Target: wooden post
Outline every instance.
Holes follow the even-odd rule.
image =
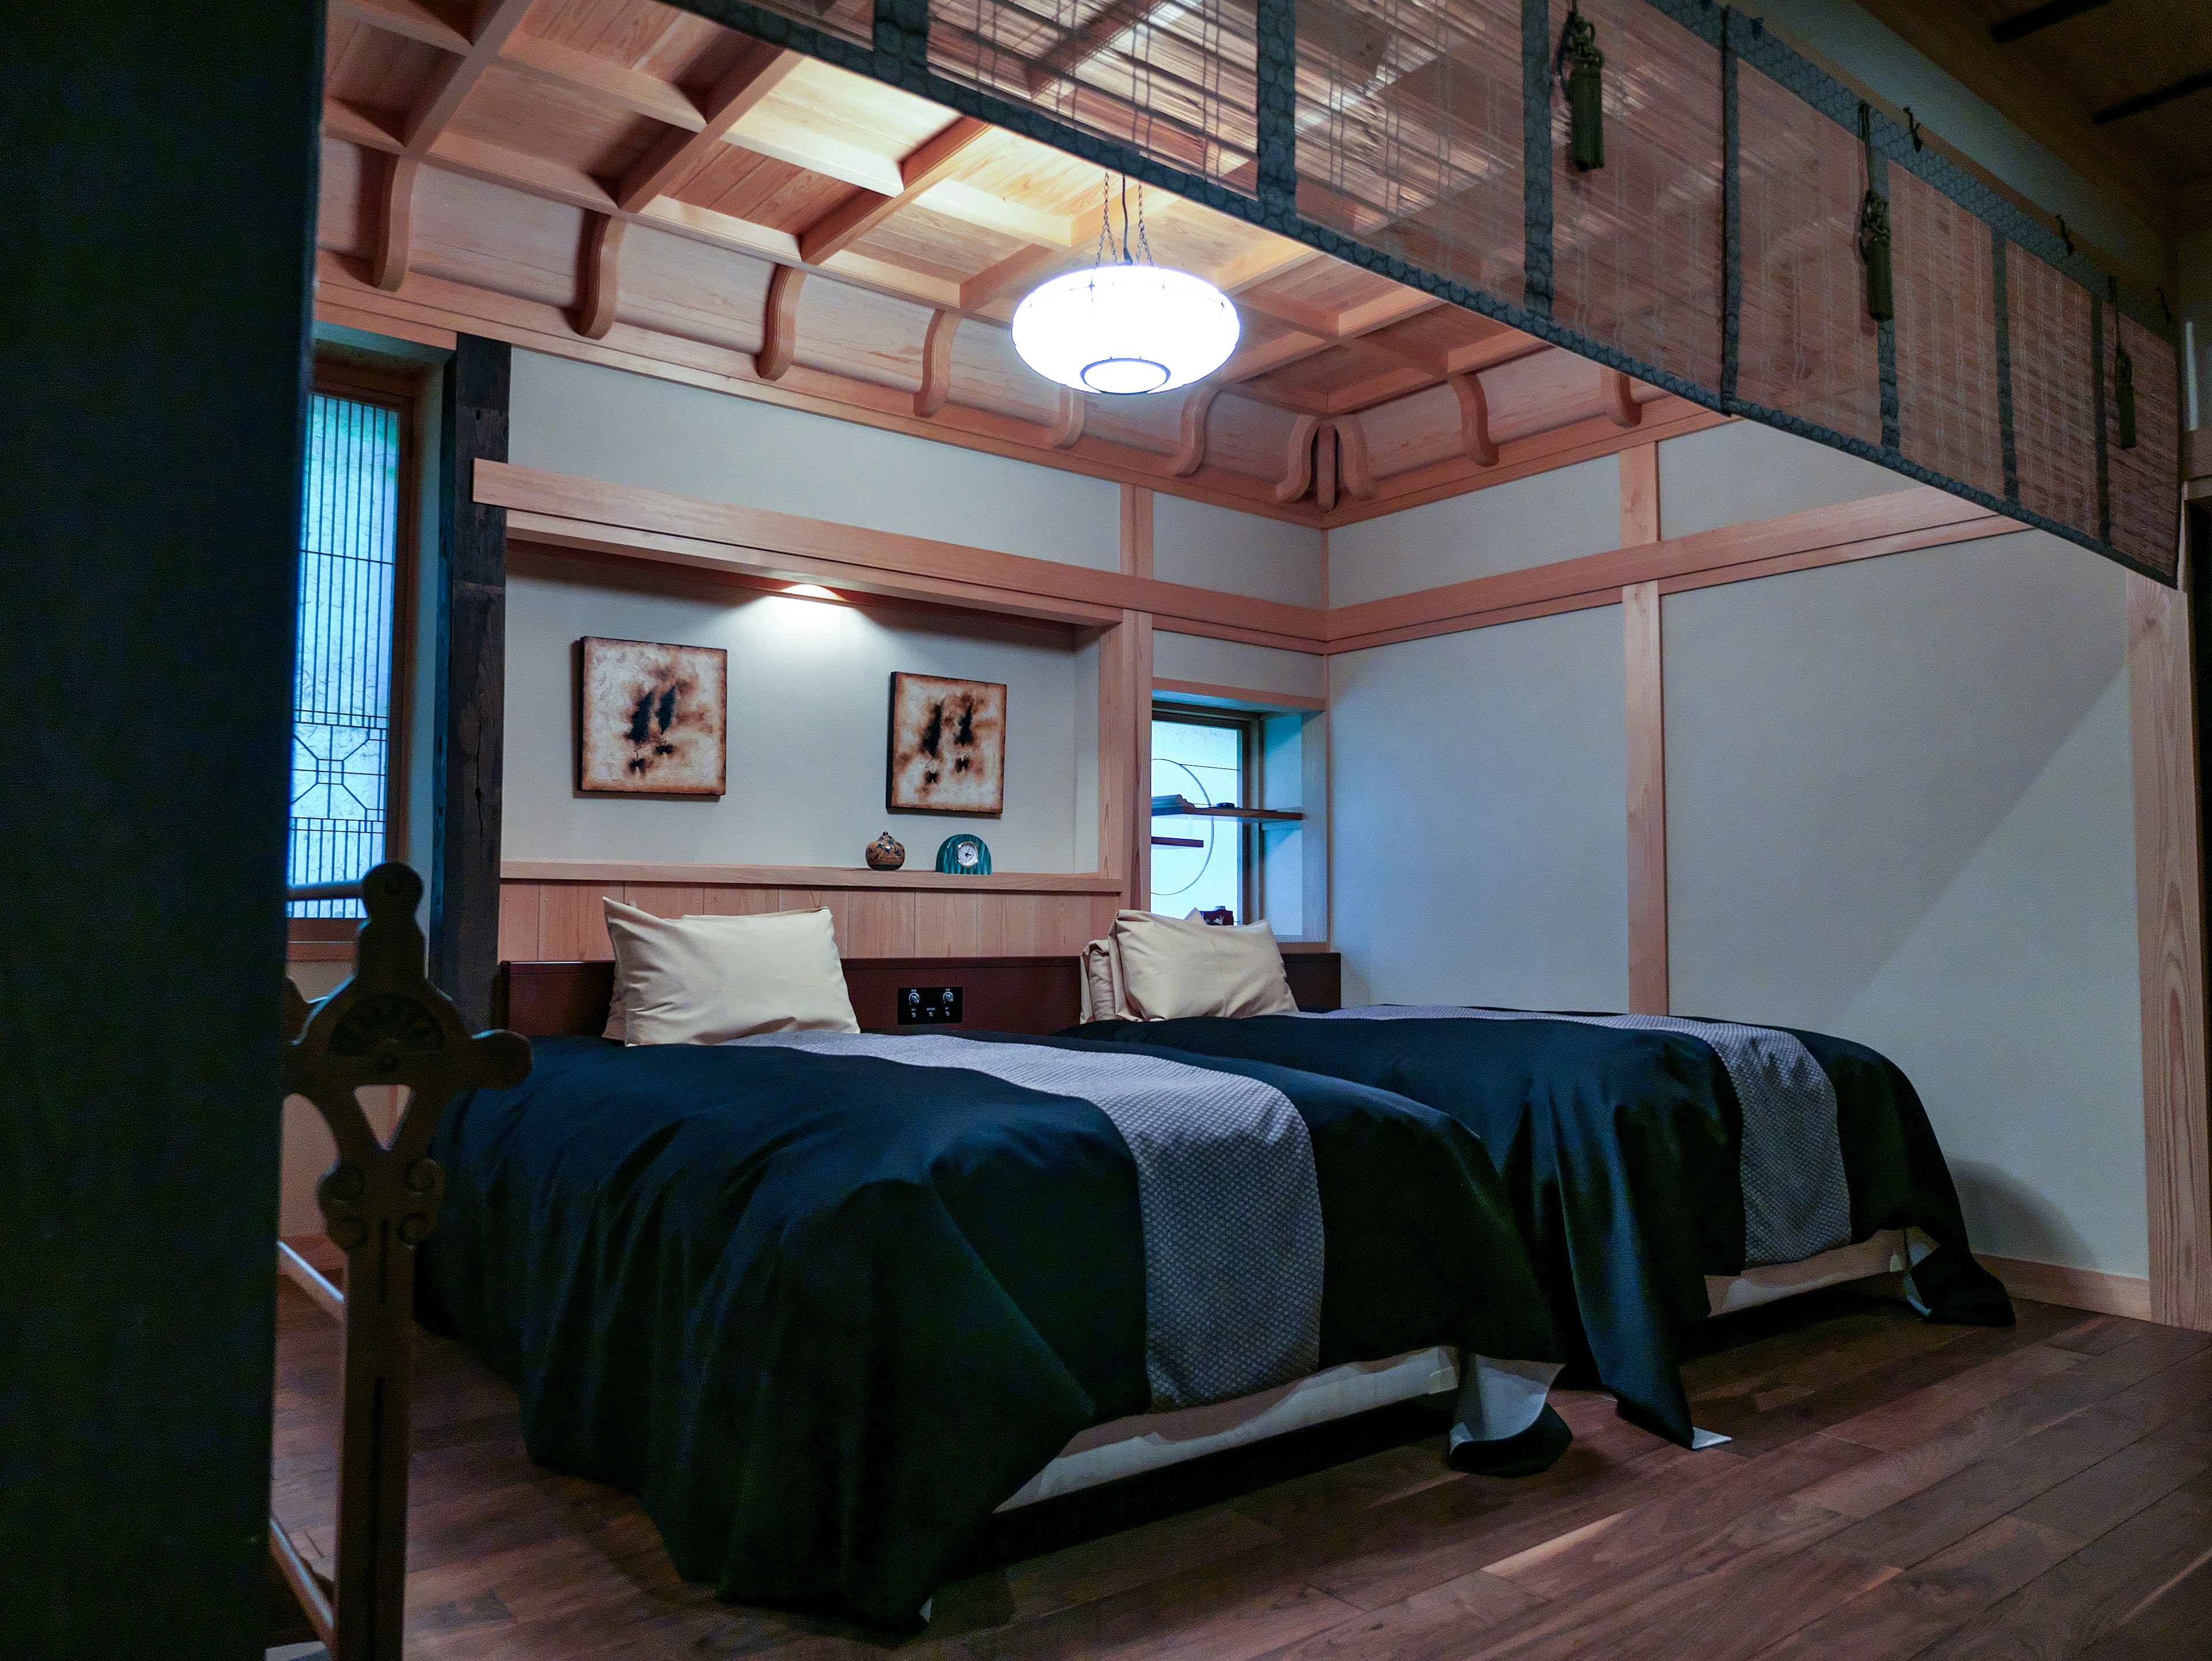
[[[1670,1013],[1662,658],[1660,593],[1656,581],[1630,585],[1622,593],[1626,658],[1628,871],[1629,1009],[1636,1013]]]
[[[424,977],[425,942],[414,918],[423,885],[407,866],[386,863],[362,879],[368,919],[360,934],[355,975],[317,1009],[285,1053],[284,1085],[317,1107],[336,1141],[338,1160],[317,1187],[330,1238],[347,1256],[335,1584],[326,1603],[312,1581],[301,1583],[296,1559],[281,1544],[276,1556],[337,1661],[400,1661],[404,1619],[416,1251],[437,1223],[444,1174],[428,1153],[444,1107],[459,1088],[518,1083],[530,1070],[529,1046],[511,1032],[471,1034],[459,1010]],[[406,1086],[410,1095],[388,1145],[379,1140],[356,1095],[369,1086]]]
[[[511,350],[507,344],[463,334],[447,368],[443,429],[447,446],[441,481],[444,541],[439,611],[438,702],[434,792],[435,862],[431,884],[429,972],[434,983],[449,989],[468,1022],[478,1028],[488,1023],[491,982],[497,964],[503,731],[506,509],[477,505],[471,497],[475,461],[507,459]]]
[[[2212,1331],[2212,1124],[2208,1124],[2204,924],[2196,704],[2191,683],[2187,595],[2132,572],[2127,576],[2131,743],[2134,777],[2145,1128],[2152,1317],[2173,1325]]]
[[[259,1657],[264,1647],[280,1089],[277,1037],[301,501],[303,383],[313,266],[324,7],[199,7],[155,19],[141,5],[86,3],[9,10],[0,60],[0,118],[17,210],[0,252],[0,288],[15,319],[0,363],[8,424],[0,460],[0,659],[12,694],[0,721],[0,849],[10,904],[0,936],[0,1033],[17,1065],[0,1110],[0,1655]],[[158,300],[132,290],[153,247],[165,261]]]

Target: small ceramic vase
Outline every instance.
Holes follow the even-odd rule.
[[[902,866],[905,856],[904,847],[886,830],[868,844],[865,851],[866,861],[870,868],[880,870],[897,870]]]

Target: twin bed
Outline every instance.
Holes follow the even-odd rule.
[[[1462,1469],[1511,1476],[1547,1467],[1570,1439],[1544,1396],[1564,1363],[1612,1390],[1626,1415],[1685,1445],[1698,1442],[1678,1375],[1682,1345],[1712,1311],[1911,1262],[1908,1294],[1936,1319],[2008,1323],[2004,1292],[1972,1258],[1942,1158],[1909,1082],[1875,1052],[1835,1039],[1710,1024],[1444,1009],[1298,1012],[1265,931],[1178,934],[1124,914],[1131,976],[1082,993],[1086,1023],[1065,1034],[973,1032],[988,988],[959,1035],[860,1032],[854,1009],[881,1009],[891,972],[853,964],[794,972],[787,939],[760,972],[699,969],[751,943],[676,923],[626,926],[613,917],[625,1008],[609,1020],[605,968],[536,971],[536,1067],[524,1085],[457,1100],[438,1133],[446,1214],[426,1248],[426,1318],[458,1334],[516,1385],[534,1458],[639,1494],[681,1572],[737,1600],[821,1609],[908,1628],[995,1512],[1321,1421],[1420,1396],[1451,1405],[1443,1457]],[[1046,1016],[1059,965],[1018,972],[1025,1013]]]

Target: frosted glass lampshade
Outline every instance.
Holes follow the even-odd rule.
[[[1110,394],[1139,394],[1177,388],[1205,376],[1224,362],[1238,341],[1240,327],[1236,308],[1218,289],[1192,274],[1151,265],[1130,263],[1104,265],[1063,275],[1040,286],[1023,301],[1012,320],[1012,343],[1025,362],[1047,379],[1079,389]]]

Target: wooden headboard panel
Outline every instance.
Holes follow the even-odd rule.
[[[1034,957],[845,959],[843,968],[856,1017],[863,1028],[897,1027],[899,994],[902,988],[955,986],[962,989],[963,1021],[942,1029],[1050,1034],[1075,1025],[1081,1017],[1080,968],[1077,958]],[[611,960],[501,962],[494,987],[493,1022],[526,1037],[600,1033],[605,1024],[614,983]],[[1340,1006],[1340,955],[1334,952],[1285,952],[1284,962],[1293,994],[1306,1010],[1334,1009]],[[935,1027],[918,1025],[903,1030],[925,1032]]]

